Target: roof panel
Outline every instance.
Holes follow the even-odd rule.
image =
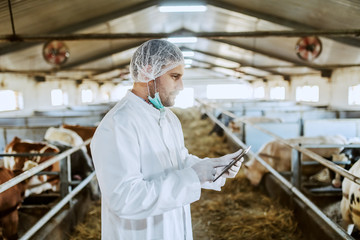
[[[150,0],[131,0],[127,1],[109,0],[61,0],[12,0],[16,32],[20,34],[41,34],[102,33],[106,34],[123,33],[170,33],[178,31],[209,32],[225,33],[230,32],[247,32],[266,31],[270,33],[257,37],[244,37],[200,38],[197,43],[179,45],[196,51],[194,66],[207,67],[214,65],[229,68],[238,68],[245,73],[265,75],[274,74],[286,75],[310,73],[318,73],[323,69],[329,69],[333,66],[341,64],[350,65],[360,65],[360,40],[355,38],[329,38],[321,37],[323,48],[321,55],[312,62],[306,62],[298,58],[295,52],[295,45],[299,37],[271,37],[271,31],[288,31],[326,29],[356,29],[360,20],[360,2],[353,0],[251,0],[207,0],[208,8],[206,12],[200,13],[160,13],[156,5],[160,1]],[[105,71],[128,63],[134,49],[147,39],[131,38],[118,40],[82,40],[66,41],[72,53],[67,63],[62,68],[55,68],[44,61],[41,54],[43,43],[34,44],[10,42],[0,42],[0,54],[9,51],[14,51],[0,56],[0,70],[42,70],[51,71],[64,69],[68,72],[73,69]],[[11,25],[7,1],[0,1],[0,35],[12,34]]]
[[[260,13],[266,14],[287,20],[293,21],[317,28],[324,29],[331,29],[358,28],[358,24],[360,21],[360,2],[352,0],[304,0],[300,1],[296,0],[285,0],[287,1],[269,0],[265,1],[261,0],[254,0],[250,1],[246,0],[225,0],[220,2],[226,2],[232,4],[241,8],[251,10]]]
[[[123,9],[130,6],[135,3],[144,2],[139,0],[135,1],[129,1],[107,0],[102,1],[92,0],[64,0],[60,1],[52,0],[28,0],[26,1],[12,1],[12,8],[16,32],[19,34],[25,34],[48,33],[55,32],[60,29],[101,16],[114,12],[114,11]],[[0,22],[8,21],[9,14],[9,10],[7,5],[0,5]],[[0,34],[7,34],[10,32],[6,32],[2,23],[0,26]]]

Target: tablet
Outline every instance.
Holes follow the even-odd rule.
[[[237,156],[225,167],[224,168],[222,171],[213,181],[214,182],[222,175],[226,172],[237,162],[241,159],[242,159],[243,156],[248,153],[251,147],[250,145],[249,147],[244,150]],[[242,163],[243,159],[241,162]],[[240,166],[241,168],[241,165]]]

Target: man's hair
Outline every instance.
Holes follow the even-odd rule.
[[[135,82],[146,82],[150,81],[159,77],[168,71],[176,67],[181,64],[184,64],[184,59],[181,50],[175,45],[165,40],[154,39],[156,40],[150,40],[142,44],[135,52],[132,57],[130,65],[130,70],[131,76]]]

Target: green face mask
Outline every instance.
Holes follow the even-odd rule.
[[[159,109],[159,110],[164,108],[164,107],[161,101],[159,94],[159,92],[156,92],[157,88],[156,90],[156,78],[154,81],[155,89],[155,94],[153,99],[150,95],[149,85],[147,83],[148,91],[148,100],[152,103],[155,108]]]
[[[160,109],[164,108],[164,107],[160,99],[159,92],[156,92],[154,98],[153,98],[150,96],[148,96],[148,100],[152,103],[155,108]]]

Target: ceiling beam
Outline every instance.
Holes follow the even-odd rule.
[[[304,66],[304,62],[299,60],[298,61],[294,61],[292,58],[280,56],[258,48],[252,47],[236,42],[230,40],[220,39],[213,39],[213,41],[217,42],[222,43],[240,48],[246,50],[256,53],[264,55],[268,57],[273,58],[279,60],[288,62],[298,66]]]
[[[70,62],[59,69],[61,70],[65,69],[69,69],[95,61],[99,60],[103,58],[108,57],[112,55],[117,53],[126,51],[133,48],[138,47],[141,43],[142,45],[143,41],[137,41],[135,42],[131,42],[131,44],[124,46],[119,47],[115,49],[109,49],[96,55],[90,57],[84,58],[86,59],[81,59],[75,62]]]
[[[284,74],[274,70],[268,69],[264,69],[264,68],[252,65],[249,64],[243,61],[241,61],[237,59],[229,57],[225,57],[221,55],[216,54],[203,51],[186,47],[181,47],[181,49],[186,49],[190,51],[197,52],[206,55],[226,60],[240,64],[240,67],[250,67],[264,71],[268,72],[274,75],[279,75],[284,76]]]
[[[220,65],[205,61],[196,59],[197,58],[188,58],[191,59],[194,61],[201,63],[207,64],[211,66],[212,68],[219,67],[217,68],[222,68],[232,70],[236,72],[243,73],[243,74],[259,78],[264,78],[264,76],[257,75],[248,73],[244,71],[242,71],[237,68],[231,68]]]
[[[245,46],[245,45],[233,41],[221,39],[219,39],[214,40],[214,41],[226,44],[250,51],[264,55],[268,57],[283,61],[285,61],[293,64],[297,66],[299,66],[308,67],[315,70],[320,71],[324,70],[325,69],[321,66],[309,63],[310,62],[300,61],[294,61],[294,60],[290,58],[277,55],[268,52],[257,48]]]
[[[115,66],[110,67],[112,68],[103,69],[96,71],[90,74],[84,75],[86,76],[81,77],[81,79],[74,79],[77,81],[82,81],[84,79],[93,79],[101,81],[99,79],[93,78],[96,76],[105,73],[110,72],[117,69],[123,69],[130,65],[130,62],[126,62],[126,63],[119,64]]]
[[[120,64],[117,65],[110,68],[104,69],[101,70],[91,74],[93,77],[98,75],[113,71],[117,69],[121,70],[125,68],[130,65],[130,61],[128,61],[128,62]]]
[[[139,3],[123,9],[118,10],[90,19],[89,19],[76,23],[54,30],[47,34],[66,34],[78,31],[106,22],[129,15],[136,12],[158,4],[161,2],[158,0],[146,0],[146,1]],[[0,48],[0,55],[6,54],[12,52],[24,49],[35,45],[35,43],[14,43],[12,44],[7,44]],[[18,35],[15,36],[11,35],[16,39]]]
[[[241,37],[245,38],[270,37],[294,37],[317,36],[321,36],[325,37],[332,36],[360,36],[360,29],[334,29],[330,30],[298,30],[264,31],[253,31],[231,32],[196,32],[179,34],[179,35],[203,38],[215,39],[222,38],[237,38]],[[11,35],[0,35],[0,41],[21,42],[42,42],[52,40],[72,41],[87,40],[104,40],[137,39],[167,38],[176,35],[172,33],[108,33],[98,34],[94,33],[86,34],[37,34],[33,35],[27,34],[16,35],[16,39]]]
[[[234,12],[240,13],[260,19],[264,20],[281,25],[296,29],[303,30],[318,30],[318,28],[291,20],[278,17],[273,15],[267,14],[237,6],[223,1],[215,0],[204,0],[207,4]],[[334,38],[330,35],[326,37],[328,37],[335,41],[339,42],[356,47],[360,47],[360,43],[359,39],[339,36]]]

